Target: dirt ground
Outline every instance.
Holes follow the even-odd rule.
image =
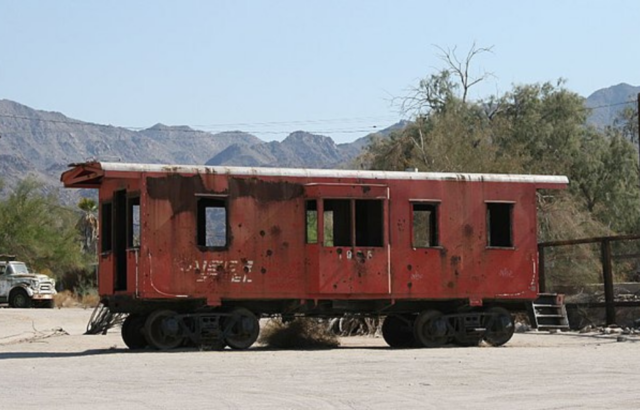
[[[391,350],[381,338],[361,337],[341,339],[342,347],[330,350],[302,351],[277,351],[258,346],[247,351],[211,351],[185,350],[170,352],[129,352],[121,341],[118,328],[111,330],[107,335],[89,336],[82,335],[92,310],[69,308],[46,310],[1,308],[0,316],[0,409],[175,409],[179,408],[242,409],[589,409],[640,408],[640,336],[629,336],[619,342],[616,335],[564,333],[553,334],[532,332],[517,335],[503,348],[488,347]]]

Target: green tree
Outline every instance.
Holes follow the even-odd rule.
[[[82,268],[85,263],[78,242],[78,234],[74,227],[77,215],[74,211],[62,206],[54,195],[41,193],[42,185],[32,178],[26,178],[19,183],[13,191],[0,204],[0,253],[14,254],[20,259],[28,263],[36,270],[48,269],[58,276],[67,271]]]
[[[562,79],[555,85],[548,82],[541,84],[519,85],[498,100],[499,109],[491,118],[495,125],[495,142],[502,154],[517,157],[523,171],[528,173],[549,174],[566,174],[574,157],[580,154],[580,141],[585,131],[585,124],[587,113],[584,107],[584,98],[564,88]]]
[[[612,127],[618,131],[622,136],[637,146],[638,144],[638,108],[637,105],[633,107],[626,107],[620,111],[614,120]]]
[[[588,111],[584,106],[584,98],[564,87],[564,82],[520,85],[501,96],[493,96],[484,100],[470,101],[467,93],[462,92],[475,82],[462,80],[468,71],[469,60],[457,64],[457,59],[449,58],[445,69],[423,79],[402,107],[411,108],[414,115],[413,122],[388,138],[375,138],[361,159],[361,167],[398,170],[417,168],[424,171],[521,173],[568,175],[571,188],[566,192],[540,193],[539,198],[543,212],[549,212],[541,216],[541,239],[567,239],[636,231],[640,217],[640,192],[638,188],[638,162],[629,135],[633,133],[632,114],[627,113],[626,121],[603,132],[586,125]]]

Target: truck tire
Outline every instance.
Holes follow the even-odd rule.
[[[32,301],[25,289],[17,288],[10,292],[9,305],[14,308],[30,308],[32,304]]]

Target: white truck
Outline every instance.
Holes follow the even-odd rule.
[[[14,257],[5,255],[0,255],[0,303],[9,303],[10,306],[16,308],[28,308],[33,306],[38,307],[50,308],[54,306],[55,284],[55,280],[45,275],[31,272],[24,262],[16,261]]]

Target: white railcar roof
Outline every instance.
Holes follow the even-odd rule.
[[[550,175],[502,174],[478,173],[415,172],[411,171],[383,171],[361,170],[325,169],[253,167],[218,166],[174,165],[125,163],[115,162],[99,162],[95,164],[105,171],[130,172],[196,174],[222,174],[244,176],[269,176],[331,178],[348,178],[378,180],[433,180],[454,181],[501,182],[519,183],[552,184],[566,185],[569,181],[566,176]],[[84,164],[73,164],[70,166],[78,166]]]

